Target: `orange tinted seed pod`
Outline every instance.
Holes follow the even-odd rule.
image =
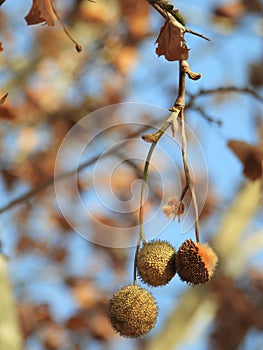
[[[216,265],[218,261],[218,257],[212,249],[208,244],[204,244],[196,243],[189,239],[184,242],[179,249],[176,256],[176,264],[177,272],[181,280],[194,285],[198,284],[202,284],[208,282],[212,276],[214,272]]]

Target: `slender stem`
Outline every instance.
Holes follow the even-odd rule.
[[[154,134],[155,142],[152,143],[147,155],[144,166],[141,188],[140,204],[139,213],[139,232],[137,244],[135,253],[134,264],[134,275],[133,280],[135,286],[136,284],[136,276],[137,258],[140,247],[141,242],[145,243],[146,242],[144,230],[144,214],[145,196],[147,181],[148,171],[151,159],[155,148],[159,140],[171,124],[171,115],[173,115],[173,112],[169,117],[160,129]]]
[[[145,242],[144,225],[143,227],[144,221],[144,201],[146,189],[147,179],[148,171],[150,163],[151,158],[154,150],[157,144],[158,143],[152,143],[150,148],[145,162],[142,180],[141,189],[140,205],[139,214],[139,241]]]
[[[184,112],[185,103],[186,73],[185,66],[186,68],[186,61],[179,61],[179,84],[177,97],[175,101],[174,106],[169,110],[172,112],[163,125],[158,131],[153,134],[147,136],[146,140],[152,140],[151,146],[148,152],[144,167],[143,175],[142,179],[140,203],[139,216],[139,231],[138,240],[135,253],[134,262],[134,277],[133,281],[136,286],[136,277],[137,259],[141,243],[141,242],[145,243],[146,242],[144,230],[144,207],[146,186],[147,182],[147,178],[149,166],[153,152],[158,142],[162,136],[168,128],[179,116],[181,120],[182,144],[182,155],[186,180],[186,185],[183,191],[181,197],[181,201],[189,188],[190,188],[192,195],[195,211],[196,218],[195,221],[195,225],[196,241],[199,242],[199,232],[198,209],[196,197],[194,189],[192,185],[191,180],[189,169],[187,161],[186,150],[187,147],[185,131]],[[148,1],[152,4],[154,2]]]
[[[60,17],[57,11],[53,2],[52,0],[50,3],[54,13],[55,14],[65,33],[71,41],[75,44],[75,49],[78,51],[76,52],[81,52],[82,50],[82,46],[75,40],[67,29]]]
[[[199,222],[199,216],[197,200],[194,186],[191,183],[190,190],[191,188],[191,193],[193,201],[194,208],[195,212],[195,230],[196,242],[200,243],[200,239]]]
[[[194,186],[193,185],[189,169],[187,158],[187,145],[185,127],[184,109],[182,109],[180,115],[181,124],[182,144],[182,157],[184,166],[184,170],[186,179],[186,185],[183,191],[181,196],[181,200],[189,188],[190,188],[192,198],[194,207],[195,215],[195,231],[196,241],[198,242],[200,241],[199,226],[199,217],[197,200]]]
[[[186,151],[186,140],[184,126],[182,122],[184,119],[185,98],[186,82],[186,75],[184,67],[184,62],[180,60],[179,71],[179,88],[178,95],[174,104],[175,108],[178,107],[180,108],[180,112],[179,116],[181,117],[182,139],[182,155],[184,166],[184,170],[185,174],[186,182],[185,186],[181,194],[180,201],[182,201],[187,192],[189,188],[190,182],[190,175],[187,162]],[[183,138],[183,134],[184,132],[184,136]]]
[[[139,212],[139,232],[136,250],[135,252],[134,265],[134,277],[133,281],[135,286],[136,284],[136,276],[137,260],[138,254],[140,247],[141,242],[145,243],[146,242],[144,230],[144,208],[145,196],[147,180],[148,171],[150,163],[151,158],[154,150],[157,144],[158,143],[152,143],[147,155],[146,161],[145,161],[141,187],[140,205]]]
[[[182,201],[186,193],[190,189],[194,207],[195,213],[195,230],[196,240],[198,243],[200,239],[199,230],[199,220],[197,200],[195,190],[192,182],[187,159],[187,144],[185,128],[185,119],[184,115],[185,101],[186,79],[185,61],[180,61],[179,66],[179,86],[178,95],[174,104],[173,109],[180,108],[180,112],[178,116],[180,118],[181,124],[182,148],[182,156],[184,168],[186,183],[180,197],[180,201]]]
[[[137,259],[140,247],[140,239],[139,237],[137,244],[135,254],[134,260],[133,275],[133,285],[136,286],[136,277],[137,263]]]

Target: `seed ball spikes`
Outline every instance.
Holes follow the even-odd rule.
[[[154,240],[143,244],[143,245],[138,254],[137,261],[137,267],[138,273],[142,281],[147,284],[154,287],[166,285],[174,276],[176,272],[176,251],[170,243],[165,241],[158,240]]]
[[[212,249],[208,244],[204,244],[196,243],[189,239],[184,242],[179,249],[176,256],[176,264],[177,272],[181,280],[194,285],[199,284],[203,284],[209,281],[213,274],[218,261],[218,257]]]
[[[122,336],[133,338],[144,336],[155,326],[158,313],[158,308],[155,300],[151,293],[141,287],[134,285],[128,285],[115,292],[110,301],[109,310],[109,319],[114,330]]]

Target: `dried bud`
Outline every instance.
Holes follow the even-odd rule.
[[[168,201],[167,205],[164,205],[162,208],[164,214],[170,219],[175,218],[177,215],[179,220],[180,220],[180,214],[181,216],[184,212],[184,204],[176,198],[175,197],[171,197]]]
[[[176,256],[176,264],[177,272],[181,280],[194,285],[198,284],[202,284],[208,282],[212,276],[214,272],[218,259],[217,255],[214,252],[207,244],[194,243],[190,238],[184,242],[179,249]]]
[[[187,61],[183,61],[182,64],[182,68],[183,72],[187,74],[190,79],[194,80],[198,80],[200,79],[202,75],[200,73],[196,73],[191,70],[189,65]]]
[[[142,138],[145,142],[152,143],[157,143],[158,141],[157,136],[156,138],[156,134],[144,134],[143,136],[142,134]]]
[[[132,337],[130,338],[140,337],[147,334],[155,325],[158,313],[158,308],[156,302],[151,293],[144,289],[135,285],[128,285],[115,292],[110,302],[109,311],[109,318],[113,328],[121,335],[125,337]]]
[[[171,244],[165,241],[156,240],[144,244],[142,248],[140,249],[137,260],[137,267],[139,275],[143,282],[155,287],[165,285],[172,279],[176,272],[176,253],[175,249],[171,245]]]
[[[75,48],[78,53],[82,52],[83,48],[82,45],[81,45],[77,43],[75,44]]]

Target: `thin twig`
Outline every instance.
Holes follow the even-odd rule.
[[[75,44],[75,48],[77,52],[81,52],[82,50],[82,46],[75,40],[67,29],[60,17],[56,9],[53,1],[50,1],[50,3],[52,7],[53,11],[62,27],[65,33],[71,41]]]
[[[147,181],[148,170],[153,153],[156,146],[158,142],[163,135],[166,131],[178,117],[181,111],[184,106],[185,100],[185,75],[182,70],[182,62],[180,62],[179,69],[179,87],[177,97],[174,106],[169,110],[172,112],[166,120],[162,127],[156,132],[147,136],[147,137],[142,136],[143,139],[148,140],[152,140],[151,146],[148,152],[145,163],[144,168],[142,180],[141,193],[140,201],[139,218],[139,229],[138,240],[135,253],[134,261],[133,282],[136,286],[136,277],[137,259],[141,243],[147,241],[145,240],[144,225],[144,210],[145,200],[144,200]]]
[[[184,63],[180,60],[179,71],[179,82],[178,95],[171,110],[179,108],[180,112],[178,116],[180,117],[185,107],[185,101],[186,81],[186,75],[184,67]],[[186,142],[184,146],[184,138],[182,141],[182,153],[184,166],[186,183],[180,197],[180,201],[181,203],[183,199],[189,188],[190,180],[190,176],[187,163],[186,156]]]
[[[179,78],[179,90],[180,94],[177,98],[174,104],[174,108],[180,107],[180,112],[179,117],[181,124],[182,149],[182,155],[186,184],[181,194],[180,201],[182,201],[189,188],[190,190],[193,202],[195,213],[195,230],[196,240],[198,243],[200,239],[199,228],[199,217],[197,200],[195,190],[189,169],[187,157],[187,144],[185,128],[185,121],[184,114],[185,104],[186,76],[186,72],[185,67],[189,65],[184,61],[180,61]]]
[[[139,242],[146,242],[145,237],[144,228],[143,223],[144,225],[144,208],[145,196],[147,180],[148,171],[152,155],[157,144],[158,143],[152,143],[148,153],[147,156],[144,167],[141,189],[140,203],[139,214]]]
[[[195,99],[199,97],[204,96],[220,93],[227,93],[231,92],[236,93],[248,94],[260,102],[263,103],[263,96],[261,96],[258,92],[251,88],[247,87],[246,87],[226,86],[228,87],[220,87],[209,89],[200,89],[199,91],[194,94],[189,95],[189,99],[186,105],[186,108],[191,108],[192,105]]]
[[[182,107],[182,110],[179,117],[180,117],[181,124],[182,146],[182,157],[183,161],[186,180],[186,185],[183,192],[181,196],[181,200],[184,195],[188,189],[189,188],[190,190],[193,202],[195,214],[195,231],[196,241],[198,242],[200,241],[199,226],[199,216],[197,200],[195,190],[189,169],[187,158],[187,143],[185,129],[185,125],[184,110]]]
[[[210,39],[205,36],[186,27],[178,21],[175,18],[163,5],[162,7],[162,1],[156,0],[146,0],[152,7],[161,14],[163,18],[170,21],[174,26],[178,28],[183,32],[185,33],[186,32],[195,35],[204,39],[208,41],[210,41]]]
[[[137,259],[138,255],[141,243],[141,242],[145,243],[146,242],[144,230],[144,202],[147,180],[148,171],[152,155],[157,143],[152,143],[145,162],[142,180],[141,189],[140,203],[139,214],[139,232],[137,244],[135,254],[134,260],[133,281],[134,285],[136,285],[136,279]]]
[[[220,127],[222,124],[223,123],[221,119],[217,119],[212,117],[213,116],[208,115],[208,114],[203,107],[204,106],[198,105],[194,105],[190,108],[193,110],[200,113],[203,118],[207,120],[207,122],[211,124],[215,124]]]
[[[134,285],[136,285],[136,279],[137,259],[138,255],[141,243],[142,243],[146,242],[144,230],[144,216],[145,194],[147,181],[148,171],[151,159],[155,148],[159,140],[167,129],[168,129],[171,124],[171,115],[173,115],[173,113],[171,113],[164,124],[156,133],[152,134],[154,141],[152,143],[147,155],[144,166],[141,188],[140,204],[139,213],[139,231],[137,244],[135,254],[134,260],[133,281]]]
[[[215,94],[220,93],[228,92],[248,94],[263,104],[263,97],[253,89],[248,87],[243,87],[229,86],[227,87],[221,87],[210,89],[200,89],[197,93],[189,95],[189,99],[184,108],[192,108],[193,103],[196,98],[203,96]],[[14,199],[4,206],[0,208],[0,214],[1,214],[26,201],[30,199],[42,191],[50,186],[52,186],[54,182],[53,177],[42,184],[33,189],[28,191],[24,194]],[[101,157],[98,155],[93,157],[90,161],[83,163],[76,171],[78,172],[93,164],[95,162]],[[66,172],[60,176],[56,178],[56,181],[64,178],[72,176],[75,172],[75,170],[73,171]],[[143,127],[137,132],[133,134],[129,135],[129,137],[134,137],[143,132],[149,127]],[[105,156],[109,155],[115,150],[114,146],[110,152],[105,154]]]
[[[5,205],[0,208],[0,214],[1,214],[13,208],[18,205],[27,201],[50,186],[54,185],[54,178],[52,178],[32,189],[19,196]],[[67,178],[80,172],[93,164],[101,158],[101,154],[98,154],[85,162],[79,165],[77,169],[75,169],[62,173],[55,178],[56,182],[61,180]],[[137,136],[146,131],[149,127],[147,124],[135,132],[128,134],[126,138],[133,138]],[[103,158],[108,156],[111,155],[118,149],[119,145],[117,142],[111,149],[103,154]]]

